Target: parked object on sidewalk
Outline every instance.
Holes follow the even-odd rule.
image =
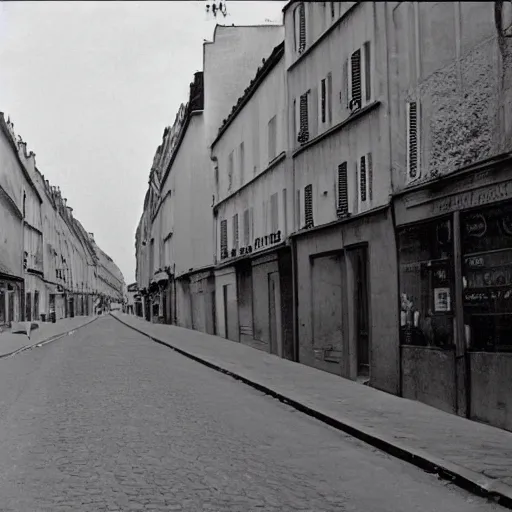
[[[30,335],[31,331],[39,328],[39,327],[38,323],[34,322],[14,322],[12,323],[11,332],[14,334],[26,334],[30,340]]]

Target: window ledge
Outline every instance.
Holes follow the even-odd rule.
[[[377,100],[363,107],[336,125],[303,144],[292,153],[292,158],[294,158],[307,149],[315,145],[322,140],[344,128],[356,120],[359,119],[368,113],[380,106],[381,102]]]

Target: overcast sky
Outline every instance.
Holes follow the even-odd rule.
[[[180,104],[187,101],[188,90],[194,72],[202,69],[202,42],[212,38],[215,21],[207,19],[204,2],[130,2],[0,1],[0,110],[14,122],[14,128],[36,155],[37,167],[53,185],[60,186],[62,193],[87,231],[93,232],[98,245],[112,257],[123,273],[127,284],[135,280],[135,232],[141,213],[150,167],[165,126],[172,124]],[[251,2],[231,0],[227,2],[229,15],[218,23],[243,25],[281,23],[284,1]]]

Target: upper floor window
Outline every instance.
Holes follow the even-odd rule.
[[[419,104],[415,101],[411,101],[406,104],[407,128],[407,180],[410,181],[414,180],[420,177],[419,144],[420,144],[419,121]]]
[[[297,139],[299,143],[306,143],[309,139],[309,126],[308,103],[308,93],[305,93],[300,96],[299,113],[300,125]]]
[[[241,142],[239,148],[239,161],[240,169],[239,167],[240,177],[240,186],[242,186],[244,182],[245,157],[245,151],[244,142]]]
[[[233,151],[231,151],[228,157],[228,192],[231,192],[233,183],[234,162],[234,156]]]
[[[322,125],[326,123],[332,123],[332,75],[330,72],[325,78],[321,80],[320,87],[320,120]]]
[[[306,46],[306,25],[305,6],[304,2],[300,2],[295,9],[293,13],[294,29],[294,40],[295,48],[296,52],[301,53],[305,50]]]
[[[276,156],[277,148],[276,149],[277,143],[276,118],[276,116],[273,116],[270,120],[268,124],[268,158],[269,162],[273,160]]]
[[[353,52],[349,59],[348,66],[348,106],[351,112],[354,112],[366,105],[372,100],[371,62],[371,56],[370,43],[366,42],[362,47]]]
[[[233,249],[238,250],[239,244],[239,223],[238,214],[235,214],[232,220],[233,224],[232,229],[233,227]]]
[[[368,153],[360,157],[359,166],[359,183],[358,192],[360,209],[367,207],[369,201],[373,200],[373,189],[372,182],[373,178],[372,157],[371,153]]]
[[[244,212],[243,223],[244,227],[243,230],[244,242],[244,246],[246,247],[250,245],[250,211],[251,210],[247,209]]]
[[[278,230],[279,221],[278,223],[278,192],[272,194],[270,200],[270,219],[271,225],[270,227],[271,233],[276,233]]]

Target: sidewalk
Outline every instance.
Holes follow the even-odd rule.
[[[33,329],[30,334],[30,339],[25,333],[18,333],[14,334],[8,330],[0,333],[0,358],[5,357],[24,348],[27,348],[52,338],[57,337],[91,322],[98,317],[92,316],[80,316],[72,318],[66,318],[59,320],[55,323],[31,322],[39,325],[38,329]]]
[[[222,338],[174,326],[149,323],[140,318],[124,314],[113,314],[118,320],[200,362],[237,378],[288,403],[294,407],[414,465],[436,473],[477,494],[493,498],[502,505],[512,508],[512,433],[446,413],[418,402],[397,397],[331,374],[280,358]]]

